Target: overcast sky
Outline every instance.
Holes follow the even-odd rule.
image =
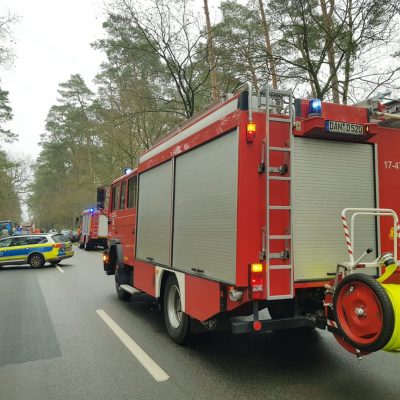
[[[14,132],[19,134],[19,141],[11,145],[3,144],[6,151],[12,155],[30,155],[33,159],[40,153],[39,139],[44,130],[46,116],[50,108],[57,100],[57,90],[59,83],[67,81],[72,74],[80,73],[90,88],[94,89],[92,81],[105,57],[102,53],[91,48],[90,44],[103,36],[102,24],[105,19],[104,0],[0,0],[0,14],[5,15],[8,11],[20,18],[12,27],[13,37],[16,43],[13,47],[15,55],[14,65],[7,70],[0,70],[0,84],[2,89],[9,91],[9,99],[13,110],[14,118],[9,127]],[[220,0],[209,0],[212,21],[218,18],[218,8]],[[193,4],[201,9],[204,1],[195,0]]]
[[[104,6],[101,0],[0,0],[0,12],[3,16],[8,10],[20,18],[12,28],[15,43],[14,48],[15,58],[14,65],[7,70],[0,70],[1,88],[9,91],[9,97],[15,118],[9,126],[14,132],[19,133],[19,141],[11,145],[3,145],[8,152],[29,154],[36,157],[40,151],[38,143],[40,139],[40,134],[44,132],[44,122],[50,107],[57,102],[57,90],[59,83],[67,81],[72,73],[78,73],[82,75],[89,87],[93,87],[91,82],[98,70],[103,57],[101,53],[92,49],[89,44],[102,36],[102,23],[104,19]]]

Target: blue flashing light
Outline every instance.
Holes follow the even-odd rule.
[[[309,104],[308,116],[321,116],[322,112],[322,104],[320,99],[310,99]]]
[[[89,211],[93,213],[94,212],[94,208],[90,208]]]
[[[125,173],[123,174],[128,174],[132,172],[134,170],[132,168],[126,167],[127,168],[124,168],[123,172]]]

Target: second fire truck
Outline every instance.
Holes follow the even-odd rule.
[[[79,219],[79,228],[80,232],[79,237],[79,248],[87,250],[91,250],[98,246],[102,246],[105,250],[107,247],[108,225],[108,220],[107,216],[100,210],[93,208],[91,208],[83,211]]]

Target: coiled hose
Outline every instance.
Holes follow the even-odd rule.
[[[390,352],[400,352],[400,285],[396,284],[387,284],[383,283],[397,270],[397,264],[390,264],[386,269],[383,275],[376,280],[382,284],[389,297],[393,307],[394,315],[395,322],[392,336],[388,343],[384,346],[383,350]]]

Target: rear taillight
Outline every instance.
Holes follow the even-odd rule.
[[[61,243],[55,243],[54,245],[53,243],[53,248],[62,248],[63,247]]]
[[[255,264],[251,264],[250,267],[250,284],[251,294],[253,299],[261,299],[263,298],[264,286],[264,271],[263,264],[259,263]]]

